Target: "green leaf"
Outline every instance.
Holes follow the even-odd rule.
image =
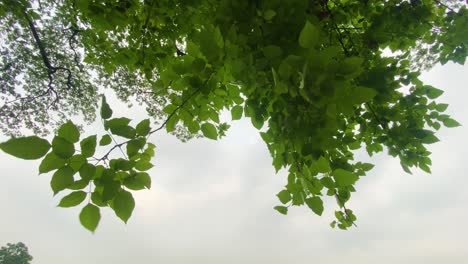
[[[79,170],[79,173],[81,178],[86,180],[90,180],[94,178],[96,171],[96,167],[93,165],[88,163],[84,163]]]
[[[434,134],[429,134],[423,138],[421,139],[422,143],[427,144],[432,144],[437,142],[440,141]]]
[[[374,168],[374,164],[366,163],[362,163],[361,166],[364,171],[369,171]]]
[[[67,187],[67,189],[76,190],[81,190],[88,186],[90,181],[88,180],[83,179],[76,181],[72,184]]]
[[[119,127],[123,127],[128,126],[131,120],[125,117],[121,117],[119,118],[115,118],[105,121],[105,127],[111,129],[111,130]]]
[[[435,108],[438,112],[443,112],[448,108],[448,104],[443,104],[444,103],[440,104],[437,104]]]
[[[120,219],[126,223],[130,217],[133,211],[135,206],[135,202],[133,197],[131,193],[127,191],[123,190],[118,193],[117,194],[113,200],[113,207],[112,207],[116,214]]]
[[[80,144],[81,150],[81,154],[85,157],[91,157],[94,155],[96,148],[97,142],[96,144],[97,139],[96,135],[93,135],[81,140]]]
[[[117,127],[111,127],[110,129],[113,134],[116,135],[120,136],[125,138],[132,139],[136,136],[136,132],[134,128],[130,126],[121,126]]]
[[[84,227],[92,232],[94,232],[97,227],[101,217],[99,208],[92,204],[87,204],[81,211],[79,217],[81,223]]]
[[[231,110],[231,114],[232,120],[237,120],[241,119],[243,112],[243,107],[239,105],[234,106]]]
[[[331,177],[325,177],[321,179],[320,180],[321,184],[326,187],[326,188],[331,189],[335,188],[335,183]]]
[[[275,206],[274,209],[280,213],[284,215],[287,215],[288,209],[288,207],[282,206]]]
[[[149,161],[145,160],[138,160],[135,164],[135,169],[139,170],[140,171],[146,171],[152,168],[153,166]]]
[[[140,139],[135,139],[131,140],[127,143],[126,150],[128,157],[130,158],[136,154],[145,146],[146,142],[147,141],[143,138],[138,138]]]
[[[86,158],[82,155],[81,154],[77,154],[77,155],[72,156],[69,161],[69,166],[75,171],[79,171],[82,166],[87,162]]]
[[[273,59],[278,57],[282,55],[282,51],[280,47],[273,45],[269,45],[265,47],[264,47],[262,51],[263,51],[264,56],[269,59]],[[272,69],[274,73],[274,69],[272,67]]]
[[[300,33],[299,38],[299,45],[304,48],[310,48],[314,46],[318,41],[320,36],[320,33],[317,27],[313,25],[308,21],[307,20],[303,28]]]
[[[326,160],[323,156],[319,156],[321,157],[317,160],[317,164],[316,162],[318,172],[322,173],[326,173],[331,171],[330,165],[327,159]]]
[[[349,171],[341,169],[337,169],[333,171],[333,178],[334,176],[336,182],[339,187],[345,187],[349,186],[353,184],[357,181],[358,177],[357,175]]]
[[[64,197],[63,197],[58,205],[60,207],[64,207],[64,208],[76,206],[80,204],[80,203],[84,201],[87,195],[85,192],[81,191],[75,191]]]
[[[54,193],[54,195],[63,190],[74,183],[74,179],[73,176],[75,172],[70,166],[66,166],[57,170],[52,177],[50,185]]]
[[[136,174],[135,175],[125,179],[124,182],[124,186],[132,190],[140,190],[145,188],[150,189],[151,187],[151,179],[148,173],[142,172],[140,172]]]
[[[141,136],[145,136],[149,133],[151,128],[150,127],[150,121],[149,119],[145,119],[138,123],[136,127],[136,133]]]
[[[109,145],[112,141],[111,137],[110,136],[106,134],[107,135],[103,135],[99,143],[100,146],[104,146]]]
[[[284,190],[280,191],[277,195],[277,196],[282,204],[287,204],[287,203],[292,200],[290,192],[286,190]]]
[[[204,136],[207,138],[211,139],[216,140],[218,136],[216,127],[210,123],[205,123],[201,125],[201,130]]]
[[[96,190],[91,194],[91,201],[96,205],[102,207],[106,207],[108,204],[103,198],[101,194]]]
[[[309,198],[308,197],[305,201],[309,208],[315,213],[320,216],[322,215],[324,209],[323,204],[323,202],[321,198],[317,196]]]
[[[80,135],[79,130],[71,121],[67,121],[67,122],[60,126],[60,127],[58,130],[58,136],[65,139],[69,142],[71,143],[75,143],[79,141],[79,139]]]
[[[57,136],[53,138],[52,145],[53,152],[62,158],[67,159],[73,156],[74,152],[75,152],[74,145],[68,141],[63,138]]]
[[[270,10],[266,10],[263,14],[264,19],[267,20],[271,20],[276,16],[276,12],[274,10],[268,9]]]
[[[48,141],[44,139],[34,136],[27,136],[29,137],[12,138],[7,141],[0,144],[0,149],[6,153],[21,159],[30,160],[38,159],[44,156],[50,150],[50,145]]]
[[[103,119],[107,119],[111,117],[113,112],[112,111],[112,110],[106,101],[106,97],[104,96],[102,96],[101,111],[101,116]]]
[[[451,128],[452,127],[456,127],[461,126],[461,124],[455,120],[450,118],[446,118],[448,119],[444,119],[443,122],[444,126]]]
[[[55,154],[52,152],[48,154],[47,154],[41,162],[40,166],[39,167],[39,172],[40,174],[49,172],[53,170],[58,169],[64,166],[66,162],[66,160],[59,157]]]
[[[442,95],[444,91],[441,90],[429,85],[426,85],[425,87],[426,89],[426,93],[427,97],[431,99],[435,99]]]
[[[359,86],[360,87],[356,87],[353,89],[352,98],[352,102],[355,104],[361,104],[372,100],[377,94],[377,92],[373,89],[367,87]]]

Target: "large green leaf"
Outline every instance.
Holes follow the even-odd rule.
[[[65,189],[74,183],[74,179],[73,176],[76,172],[70,167],[68,165],[57,170],[52,177],[50,185],[54,193],[54,195],[61,191]]]
[[[109,135],[105,134],[107,135],[103,135],[99,143],[100,146],[104,146],[108,145],[112,142],[112,138]]]
[[[308,21],[307,20],[303,28],[300,33],[299,38],[299,45],[304,48],[310,48],[314,46],[319,40],[320,36],[320,32],[319,29]]]
[[[127,191],[123,190],[122,190],[114,197],[113,202],[113,207],[112,207],[116,214],[120,219],[126,223],[130,217],[135,207],[135,202],[133,197],[131,193]]]
[[[80,222],[84,227],[92,232],[94,232],[98,225],[101,217],[99,208],[92,204],[87,204],[81,211],[79,216]]]
[[[96,172],[96,168],[94,165],[87,163],[86,163],[82,165],[79,171],[80,177],[83,179],[89,180],[94,178]]]
[[[57,136],[53,138],[52,144],[52,148],[54,153],[58,156],[62,158],[67,159],[73,156],[74,152],[75,152],[74,145],[65,139]]]
[[[217,129],[216,128],[213,124],[209,123],[205,123],[201,125],[201,130],[204,136],[210,139],[216,140],[218,137]]]
[[[0,144],[0,149],[5,152],[11,155],[21,159],[31,160],[38,159],[44,156],[50,150],[50,145],[48,141],[44,139],[40,138],[36,136],[27,136],[29,137],[12,138],[7,141]]]
[[[231,109],[231,112],[232,120],[237,120],[241,119],[243,112],[243,107],[239,105],[235,106]]]
[[[84,201],[87,195],[84,191],[75,191],[64,197],[63,197],[58,205],[60,207],[71,207],[79,205],[80,203]]]
[[[346,187],[351,185],[355,183],[357,181],[358,177],[357,175],[349,171],[341,169],[335,169],[332,174],[338,186],[342,187]]]
[[[277,195],[277,196],[281,202],[283,204],[287,204],[290,200],[291,202],[291,196],[290,192],[286,190],[284,190],[280,191]]]
[[[60,126],[58,130],[58,136],[65,139],[71,143],[75,143],[79,141],[79,139],[80,135],[79,130],[76,125],[74,125],[71,121],[67,121],[67,122]]]
[[[145,119],[143,120],[137,124],[136,129],[136,133],[141,136],[147,136],[150,131],[150,121],[149,119]]]
[[[69,160],[69,165],[75,172],[79,171],[82,166],[87,162],[86,158],[82,155],[80,154],[79,154],[72,156]]]
[[[81,140],[80,144],[81,150],[81,154],[85,157],[92,157],[94,154],[96,149],[97,141],[97,136],[95,135],[93,135]]]
[[[53,170],[58,169],[64,166],[66,162],[66,160],[56,155],[56,154],[52,152],[48,154],[47,154],[41,162],[40,166],[39,167],[39,172],[40,174],[49,172]]]
[[[320,216],[322,215],[324,209],[323,204],[323,202],[321,198],[317,196],[313,196],[315,197],[307,198],[305,201],[309,208],[315,213]]]

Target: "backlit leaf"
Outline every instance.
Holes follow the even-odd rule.
[[[6,153],[21,159],[31,160],[38,159],[44,156],[50,150],[50,145],[48,141],[44,139],[34,136],[27,136],[29,137],[12,138],[7,141],[0,144],[0,149]]]

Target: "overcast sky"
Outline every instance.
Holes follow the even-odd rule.
[[[350,205],[358,216],[357,227],[346,231],[329,228],[336,205],[328,200],[323,217],[318,217],[305,208],[293,208],[286,217],[271,209],[279,203],[275,195],[286,182],[285,172],[275,174],[267,148],[248,119],[233,123],[225,138],[217,142],[204,139],[195,139],[185,144],[163,133],[153,135],[151,141],[157,145],[154,168],[150,171],[153,181],[153,189],[135,193],[136,208],[128,224],[124,224],[108,209],[103,209],[101,223],[94,235],[79,225],[78,215],[80,208],[64,209],[56,207],[60,197],[53,198],[49,185],[51,175],[37,175],[38,162],[17,160],[0,152],[0,246],[10,242],[24,241],[34,258],[33,264],[103,264],[155,263],[180,264],[258,263],[279,264],[314,263],[404,264],[467,263],[468,255],[468,174],[468,113],[467,100],[468,66],[446,65],[435,69],[423,76],[428,83],[445,90],[439,101],[449,103],[448,113],[465,126],[453,129],[441,129],[438,134],[441,142],[431,145],[433,165],[432,176],[419,171],[410,176],[403,172],[397,160],[383,154],[370,159],[377,166],[365,177],[360,179]],[[145,112],[134,110],[133,114],[143,117]],[[126,108],[115,111],[128,116]],[[370,160],[366,155],[358,155],[357,159]]]

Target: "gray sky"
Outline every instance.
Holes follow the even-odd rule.
[[[410,263],[465,263],[468,258],[468,182],[466,178],[468,149],[468,112],[467,101],[468,66],[448,65],[434,69],[423,77],[429,83],[446,91],[438,100],[450,104],[447,112],[465,126],[453,129],[441,129],[438,134],[441,142],[431,145],[433,165],[431,176],[419,170],[412,175],[404,174],[397,161],[383,153],[370,159],[376,166],[367,177],[360,179],[350,205],[358,217],[357,227],[346,231],[331,229],[328,225],[337,206],[328,200],[323,217],[318,217],[305,208],[292,208],[287,216],[280,215],[271,208],[279,203],[275,195],[286,182],[285,171],[275,175],[267,149],[248,119],[233,123],[226,138],[217,142],[204,139],[196,139],[184,144],[175,138],[161,133],[153,136],[151,141],[157,145],[155,167],[151,170],[153,189],[135,193],[136,208],[128,224],[124,224],[108,209],[103,209],[101,223],[94,235],[80,226],[78,216],[80,208],[64,209],[56,207],[60,197],[53,198],[49,185],[50,175],[37,175],[38,162],[17,160],[0,152],[0,213],[0,245],[20,241],[26,244],[34,258],[33,264],[68,264],[189,263],[197,264],[244,263],[292,264],[310,262],[327,264],[340,262],[365,264]],[[120,109],[120,115],[128,115],[127,109]],[[143,117],[143,112],[134,110],[133,114]],[[366,155],[358,155],[358,159],[369,160]]]

